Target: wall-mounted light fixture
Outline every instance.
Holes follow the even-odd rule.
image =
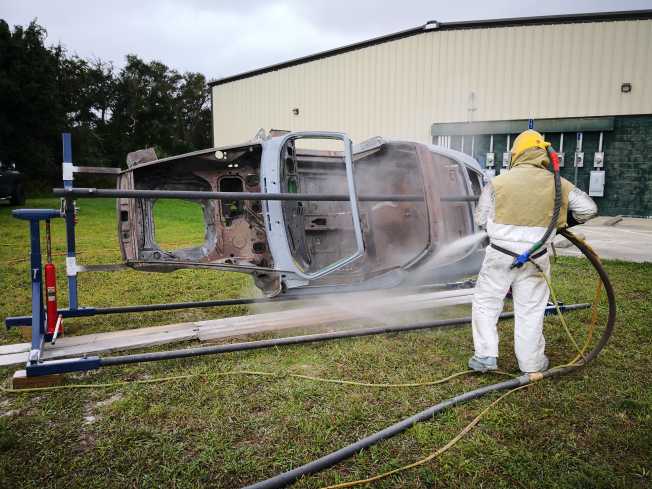
[[[621,92],[624,93],[630,93],[632,89],[632,87],[631,83],[622,83],[621,86]]]
[[[295,115],[299,115],[299,108],[293,108],[292,110],[292,114]]]

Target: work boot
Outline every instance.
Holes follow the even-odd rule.
[[[468,366],[472,369],[476,371],[484,373],[488,371],[497,370],[497,357],[479,357],[475,355],[469,359]]]
[[[549,361],[548,357],[544,355],[544,359],[543,364],[541,368],[537,370],[527,371],[522,370],[522,372],[526,374],[531,373],[543,372],[547,370],[549,366]]]

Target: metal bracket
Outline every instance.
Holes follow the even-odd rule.
[[[58,360],[50,360],[46,362],[26,365],[26,376],[37,376],[63,373],[81,371],[86,371],[100,368],[101,366],[100,358],[96,356],[86,357]]]

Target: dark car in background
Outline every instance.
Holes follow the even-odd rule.
[[[25,202],[24,179],[22,174],[15,169],[15,164],[8,164],[0,161],[0,200],[5,200],[9,201],[10,205],[23,205]]]

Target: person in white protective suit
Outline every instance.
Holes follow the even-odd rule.
[[[544,352],[543,319],[550,291],[536,266],[528,262],[520,268],[510,268],[515,256],[523,253],[542,238],[551,220],[554,207],[554,175],[548,170],[549,158],[546,148],[550,145],[537,131],[527,130],[515,139],[511,152],[512,158],[509,171],[496,177],[483,188],[475,213],[475,220],[478,225],[486,228],[490,241],[478,278],[472,304],[472,328],[475,354],[469,361],[469,367],[480,372],[497,369],[497,362],[499,341],[497,323],[505,297],[511,286],[515,316],[514,347],[520,370],[524,372],[538,372],[548,369],[549,362]],[[597,206],[587,194],[562,177],[562,202],[557,228],[583,223],[597,214]],[[550,271],[548,247],[555,235],[554,231],[542,249],[531,257],[549,277]]]

